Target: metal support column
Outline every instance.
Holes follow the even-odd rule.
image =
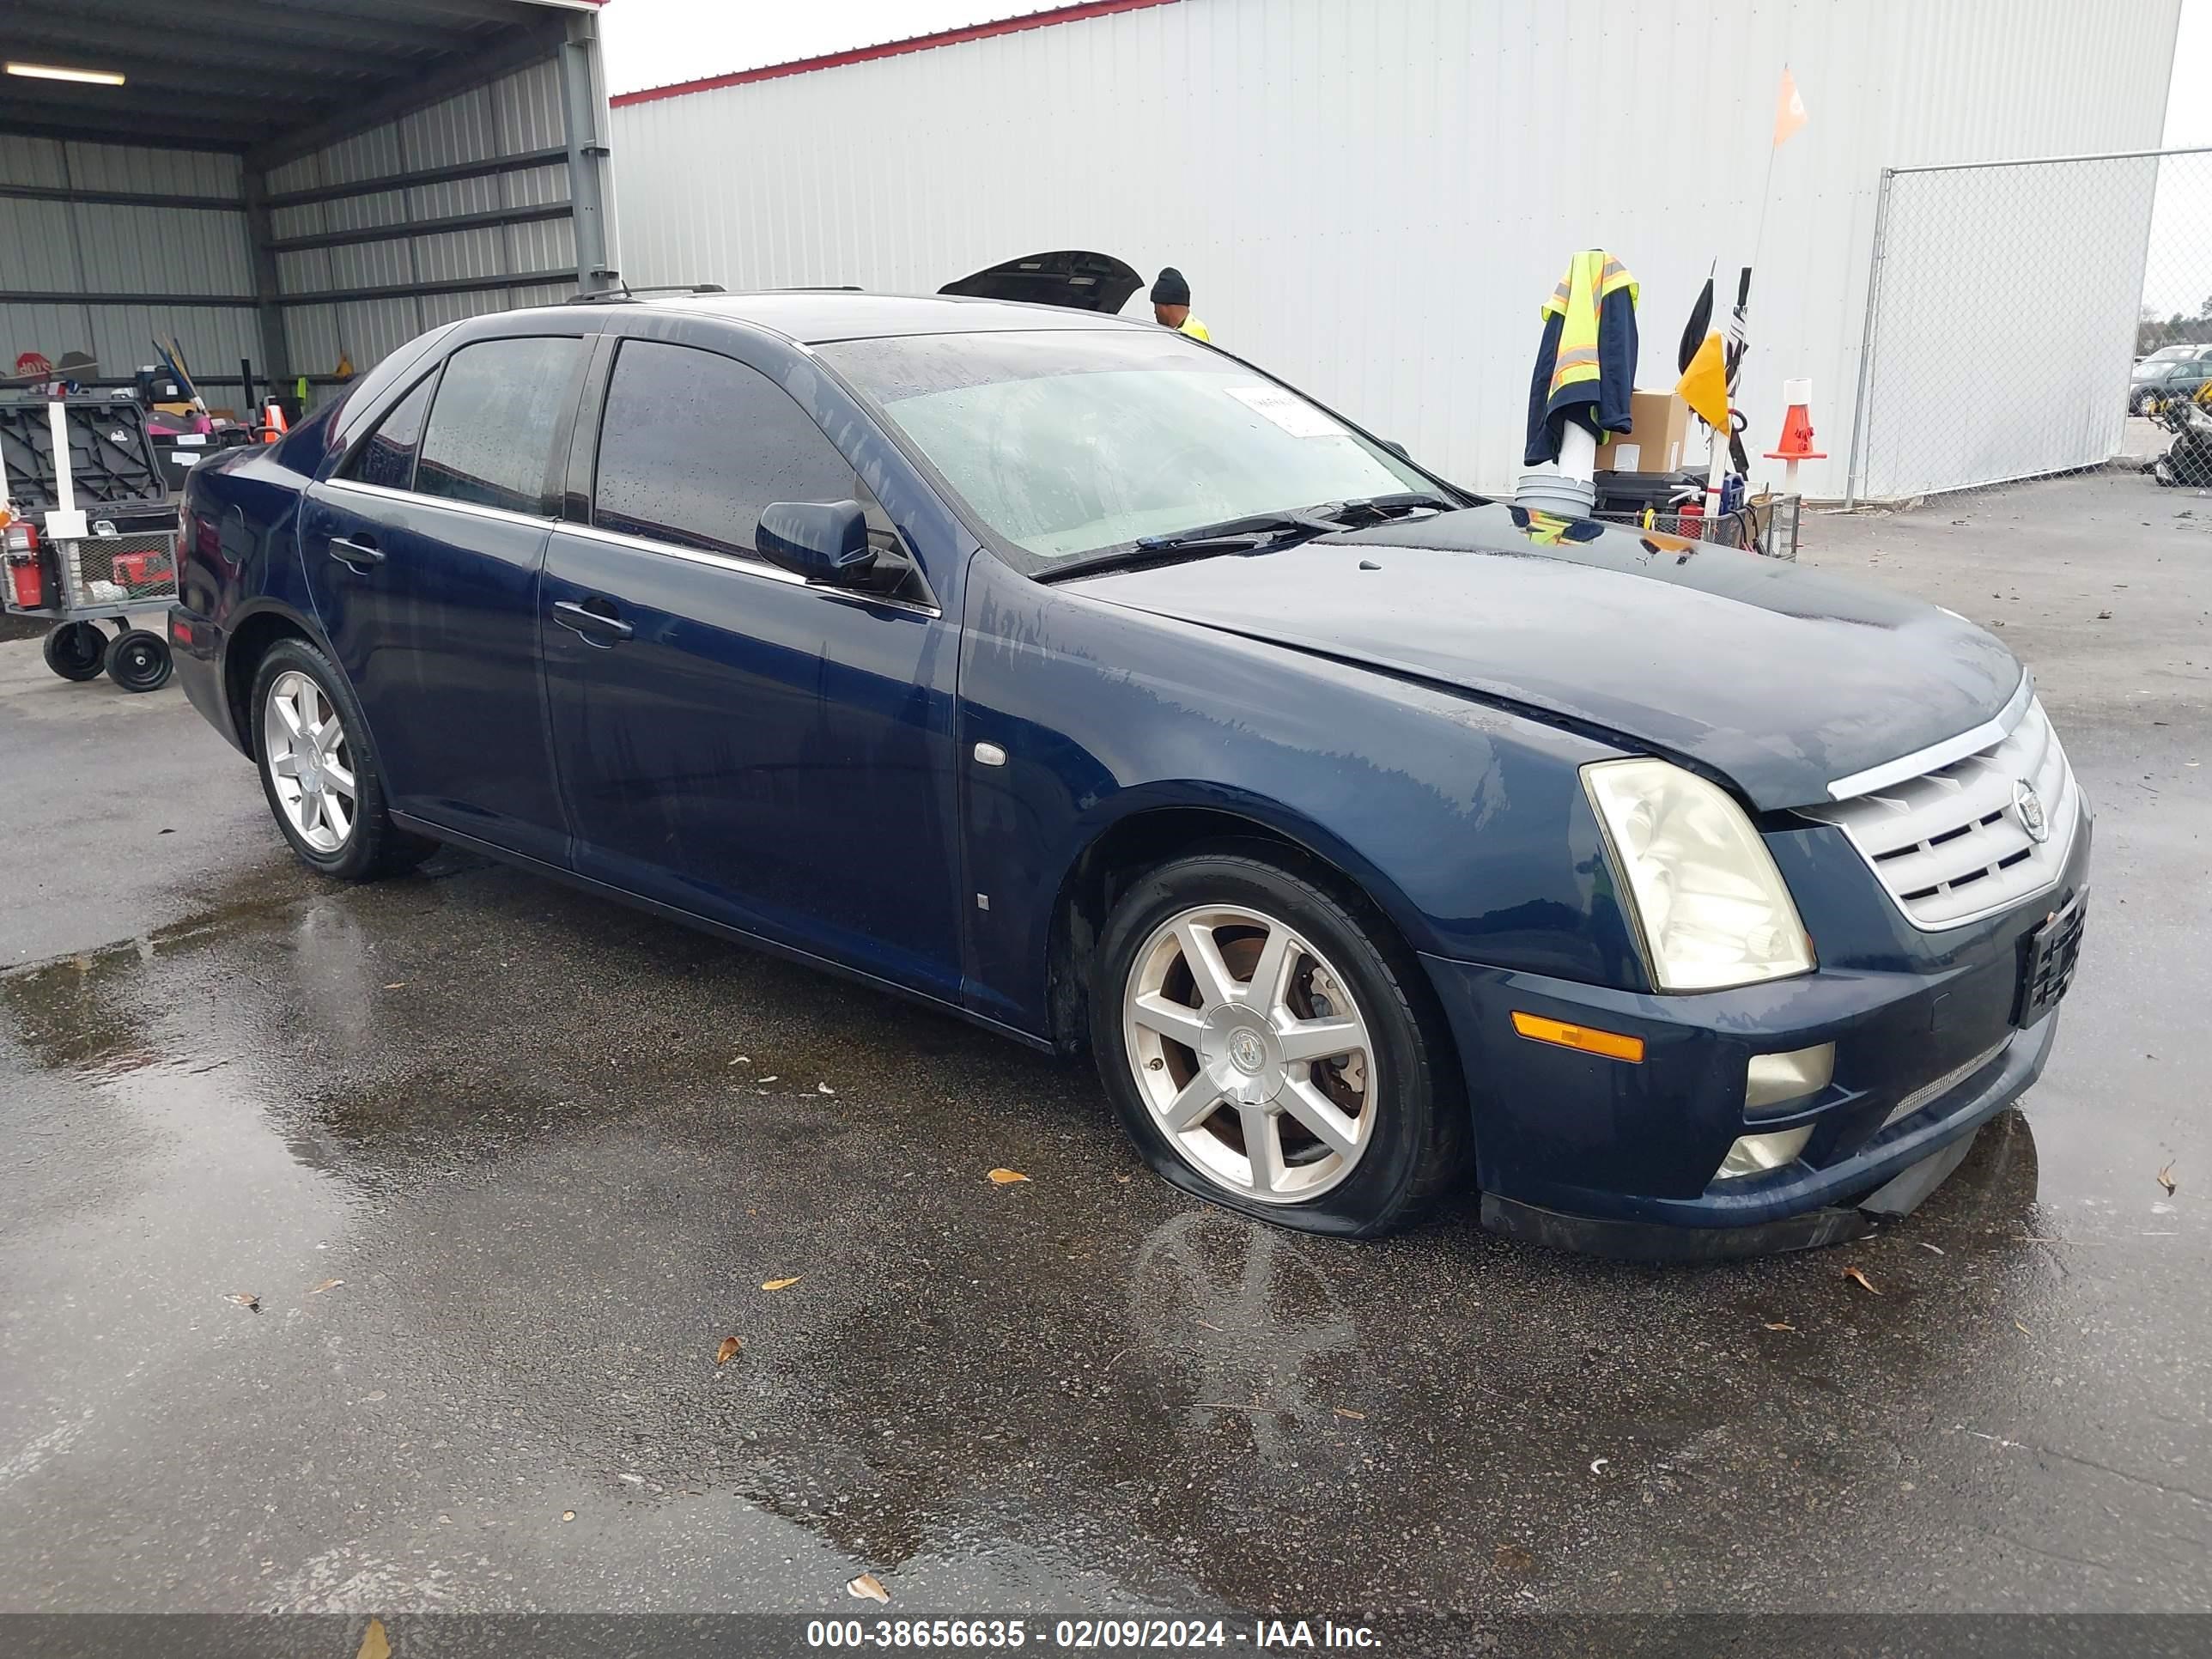
[[[250,165],[244,171],[244,198],[261,349],[260,377],[274,394],[281,394],[292,380],[272,220],[265,173]],[[240,412],[252,419],[250,410]]]
[[[1877,314],[1881,300],[1881,278],[1894,170],[1884,168],[1881,174],[1875,211],[1864,315],[1854,399],[1852,431],[1849,449],[1844,505],[1847,509],[1856,507],[1869,420],[1869,404],[1877,334]]]
[[[586,13],[571,15],[558,58],[568,154],[572,216],[579,290],[591,293],[609,286],[616,273],[611,264],[605,204],[608,194],[606,158],[611,153],[605,137],[605,103],[599,86],[596,19]]]

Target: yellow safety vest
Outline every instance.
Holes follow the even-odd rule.
[[[1191,337],[1210,343],[1211,337],[1205,325],[1194,316],[1188,316],[1179,327],[1178,331]]]
[[[1539,310],[1541,317],[1560,316],[1564,320],[1547,397],[1547,402],[1557,398],[1565,388],[1581,382],[1595,382],[1600,379],[1599,343],[1600,315],[1603,301],[1625,287],[1633,305],[1638,297],[1638,285],[1625,266],[1602,250],[1587,250],[1576,254],[1552,295]]]

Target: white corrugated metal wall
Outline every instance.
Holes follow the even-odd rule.
[[[280,204],[287,193],[526,155],[561,146],[566,142],[557,66],[547,61],[271,171],[272,228],[276,240],[568,201],[569,179],[566,160],[526,169],[290,206]],[[465,316],[567,298],[576,288],[572,274],[550,283],[437,292],[436,283],[574,270],[576,258],[573,225],[566,217],[278,253],[279,286],[287,295],[399,285],[428,291],[285,307],[287,337],[295,370],[328,374],[343,352],[360,370],[427,328]]]
[[[1643,280],[1644,385],[1671,385],[1674,345],[1698,285],[1716,262],[1727,279],[1758,250],[1745,403],[1754,453],[1779,433],[1783,378],[1814,378],[1816,427],[1834,460],[1807,470],[1808,494],[1841,494],[1879,170],[1917,162],[2145,148],[2159,142],[2179,0],[2089,8],[2070,0],[1773,0],[1761,5],[1641,0],[1562,8],[1551,0],[1176,0],[1176,3],[613,109],[628,276],[638,283],[716,280],[733,288],[843,282],[920,292],[994,262],[1046,248],[1095,247],[1151,270],[1180,265],[1218,341],[1297,382],[1469,485],[1504,489],[1517,473],[1538,307],[1573,249],[1602,244]],[[1790,64],[1813,118],[1776,156],[1761,234],[1761,195],[1778,78]]]
[[[121,204],[0,195],[0,291],[93,296],[134,294],[231,297],[233,304],[149,306],[64,300],[54,302],[0,302],[0,373],[10,372],[20,353],[36,351],[57,362],[65,351],[83,351],[98,360],[100,377],[125,380],[153,358],[152,337],[173,335],[198,373],[235,378],[239,359],[260,355],[252,304],[252,283],[239,157],[228,154],[106,144],[0,133],[0,187],[222,200],[225,207]]]

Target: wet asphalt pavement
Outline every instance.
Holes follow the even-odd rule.
[[[2048,1076],[1917,1215],[1863,1244],[1751,1264],[1664,1271],[1577,1260],[1481,1234],[1470,1206],[1379,1245],[1313,1241],[1196,1208],[1139,1166],[1091,1079],[954,1022],[451,852],[407,880],[351,890],[320,884],[283,854],[252,775],[170,689],[146,698],[46,678],[33,645],[0,645],[0,1610],[877,1610],[843,1587],[872,1571],[900,1613],[1124,1608],[1362,1616],[1384,1632],[1526,1611],[2212,1609],[2212,1158],[2200,1048],[2211,1002],[2212,501],[2121,477],[2022,488],[1894,515],[1808,521],[1808,561],[1862,569],[1991,623],[2028,658],[2100,814],[2090,940]]]

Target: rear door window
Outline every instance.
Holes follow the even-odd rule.
[[[555,437],[574,400],[576,374],[584,357],[584,342],[570,337],[490,339],[464,347],[448,360],[432,407],[412,487],[418,493],[545,517],[553,512],[552,465]]]
[[[623,342],[612,371],[601,427],[592,522],[601,528],[726,554],[751,556],[760,511],[770,502],[856,500],[870,510],[872,538],[890,540],[889,527],[851,466],[797,403],[765,375],[728,357],[689,347],[634,339]]]
[[[349,461],[340,476],[357,482],[403,490],[410,489],[424,422],[436,376],[427,377],[388,411]]]

